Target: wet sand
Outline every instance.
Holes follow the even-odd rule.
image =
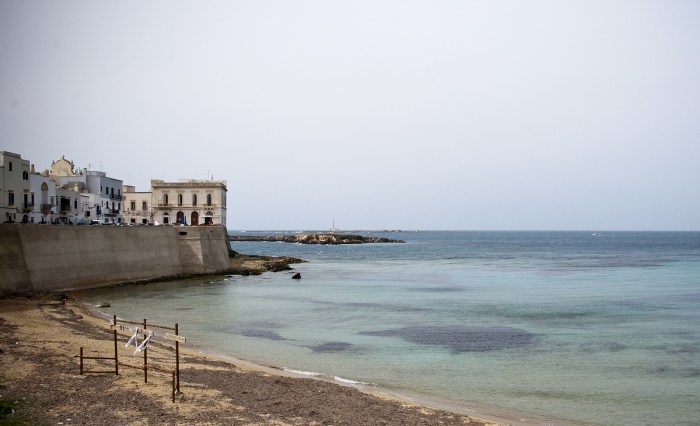
[[[499,424],[363,392],[357,389],[321,380],[293,377],[281,371],[257,368],[253,365],[201,354],[182,343],[180,361],[180,391],[172,403],[171,375],[150,370],[148,383],[144,383],[143,371],[120,366],[120,374],[79,374],[79,349],[83,346],[85,356],[114,356],[113,334],[106,321],[89,316],[74,300],[56,300],[58,295],[44,295],[41,300],[16,299],[0,300],[0,401],[16,410],[6,417],[31,423],[110,425],[119,423],[133,425],[167,424],[180,425],[190,424],[211,425],[225,424],[242,425],[493,425]],[[149,364],[167,369],[174,368],[174,345],[160,338],[148,346]],[[133,347],[123,348],[131,333],[120,331],[118,348],[120,361],[139,366],[143,364],[142,356],[133,356]],[[114,360],[85,360],[86,367],[105,370],[114,369]]]

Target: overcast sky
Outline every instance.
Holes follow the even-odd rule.
[[[282,1],[278,2],[22,1],[0,1],[0,149],[19,153],[42,170],[63,155],[79,166],[99,170],[148,191],[151,179],[227,179],[229,229],[326,229],[334,218],[339,229],[561,230],[700,230],[700,1],[661,1],[423,1]]]

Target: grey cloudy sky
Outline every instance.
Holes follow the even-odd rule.
[[[213,178],[228,180],[228,222],[231,229],[323,229],[334,219],[340,229],[465,229],[700,230],[700,1],[423,1],[268,2],[16,1],[0,1],[0,149],[17,152],[43,170],[63,154],[81,167],[99,168],[146,191],[152,178]]]

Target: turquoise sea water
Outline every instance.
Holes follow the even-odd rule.
[[[405,239],[407,244],[377,244],[350,246],[312,246],[260,242],[232,243],[232,249],[249,254],[290,255],[310,261],[294,267],[303,279],[292,281],[290,273],[267,273],[260,276],[150,284],[94,290],[83,294],[87,303],[111,302],[105,313],[167,324],[177,322],[190,342],[264,364],[376,385],[400,394],[409,391],[441,398],[486,412],[519,414],[547,419],[550,424],[571,423],[606,425],[700,424],[700,233],[608,232],[596,237],[587,232],[424,232],[416,233],[366,234]]]

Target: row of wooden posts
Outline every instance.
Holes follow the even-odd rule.
[[[113,331],[114,347],[114,357],[96,357],[84,356],[84,348],[80,346],[80,376],[87,373],[96,374],[112,374],[119,375],[119,366],[143,370],[144,372],[144,383],[148,383],[148,370],[152,370],[172,374],[172,401],[175,402],[175,393],[180,391],[179,347],[179,342],[186,343],[186,338],[179,335],[178,325],[176,322],[175,327],[171,327],[154,324],[148,324],[146,319],[141,322],[137,322],[119,319],[114,314],[111,326]],[[175,369],[167,369],[148,364],[148,350],[147,346],[142,350],[143,354],[143,366],[137,366],[118,361],[118,331],[124,331],[128,329],[119,323],[139,326],[136,332],[142,334],[144,339],[148,336],[153,336],[153,331],[148,329],[148,327],[174,331],[174,334],[169,333],[165,333],[165,338],[175,342]],[[84,362],[86,360],[114,360],[114,370],[89,370],[85,369]]]

